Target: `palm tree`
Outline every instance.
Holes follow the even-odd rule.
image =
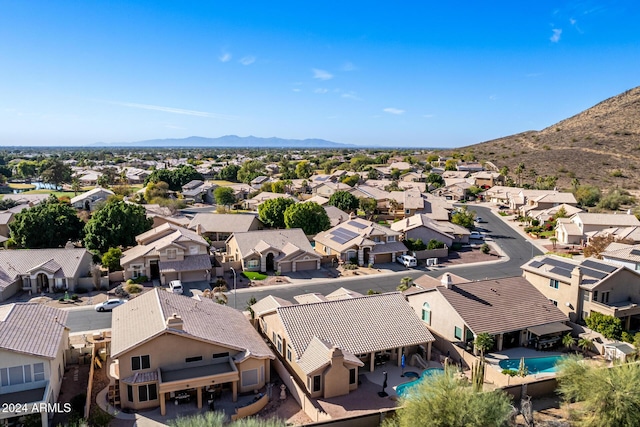
[[[81,185],[79,179],[76,177],[75,176],[72,180],[71,187],[74,192],[74,196],[77,196],[78,192],[82,191],[81,190]]]
[[[413,280],[411,277],[407,276],[402,278],[398,287],[397,286],[397,291],[403,292],[409,288],[413,285]]]
[[[573,178],[571,181],[571,185],[574,191],[577,190],[577,189],[580,184],[579,180],[577,178]]]
[[[554,235],[554,237],[550,237],[550,239],[549,239],[551,242],[553,246],[554,251],[556,249],[556,245],[558,240]]]
[[[221,286],[217,286],[212,289],[211,293],[212,297],[211,298],[216,300],[217,303],[224,305],[226,305],[228,301],[228,296],[224,293],[228,291],[227,286],[223,285]]]
[[[519,163],[514,172],[516,175],[518,179],[518,186],[521,187],[522,182],[521,177],[525,169],[525,167],[524,163]]]
[[[480,352],[481,360],[484,361],[484,356],[486,351],[488,351],[493,347],[494,343],[494,339],[492,335],[488,333],[481,333],[476,336],[474,343],[474,347]]]
[[[593,346],[593,341],[592,339],[584,338],[580,338],[578,341],[578,345],[585,355],[592,346]]]
[[[568,350],[566,351],[570,351],[572,347],[575,343],[575,339],[572,337],[571,333],[568,333],[562,337],[562,342],[563,346]]]

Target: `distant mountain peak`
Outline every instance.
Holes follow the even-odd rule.
[[[208,147],[217,148],[244,148],[249,147],[272,148],[349,148],[358,146],[351,144],[346,144],[320,139],[286,139],[275,137],[262,138],[251,135],[244,137],[233,135],[227,135],[216,138],[212,138],[197,136],[192,136],[185,138],[176,138],[158,139],[130,142],[109,143],[99,142],[92,146],[151,147],[165,148],[176,147],[183,147],[204,148]]]

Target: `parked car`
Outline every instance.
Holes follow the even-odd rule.
[[[183,288],[182,284],[180,280],[174,280],[169,283],[169,288],[168,290],[173,293],[182,294],[183,292]]]
[[[484,235],[481,233],[477,231],[471,231],[470,234],[469,238],[471,239],[482,240],[484,239]]]
[[[397,262],[405,266],[406,267],[416,267],[417,265],[417,260],[415,257],[408,255],[401,255],[396,258]]]
[[[95,306],[95,311],[100,312],[110,311],[114,308],[119,306],[125,303],[126,301],[127,300],[115,299],[108,299],[107,301],[100,303]]]
[[[482,217],[476,217],[475,220],[476,223],[484,223],[487,221],[484,221]]]

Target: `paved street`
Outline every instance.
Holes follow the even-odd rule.
[[[317,292],[325,295],[342,286],[365,295],[369,289],[381,292],[395,291],[402,277],[409,276],[416,278],[424,274],[436,277],[447,271],[451,271],[458,275],[473,280],[518,276],[522,275],[520,267],[534,255],[538,255],[542,252],[527,240],[511,226],[495,215],[486,207],[470,205],[469,209],[477,212],[487,223],[479,224],[483,233],[507,256],[506,260],[495,263],[484,263],[459,266],[436,268],[429,271],[425,269],[411,269],[394,273],[322,280],[311,280],[307,283],[298,279],[298,283],[287,285],[240,289],[234,298],[233,291],[229,295],[228,306],[245,309],[248,300],[252,297],[259,299],[272,295],[292,301],[294,296],[306,293]],[[111,328],[111,313],[96,313],[92,306],[69,311],[68,324],[71,332],[77,332]]]

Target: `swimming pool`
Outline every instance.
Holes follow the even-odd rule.
[[[524,360],[529,374],[549,373],[553,373],[557,372],[557,365],[560,360],[564,358],[564,356],[548,356],[546,357],[525,358]],[[503,369],[518,370],[520,365],[520,359],[507,359],[499,361],[499,366]]]
[[[422,381],[431,377],[435,374],[440,374],[444,372],[444,369],[440,368],[430,368],[425,370],[419,378],[413,381],[401,384],[396,387],[396,394],[401,397],[406,397],[412,388],[419,384]]]

